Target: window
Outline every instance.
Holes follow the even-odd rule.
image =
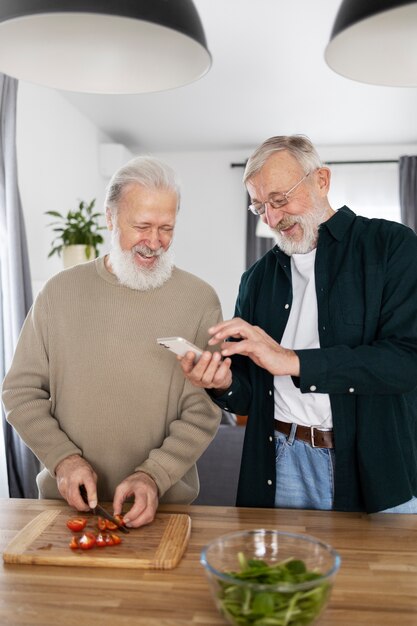
[[[337,209],[346,204],[356,214],[371,218],[376,217],[401,222],[399,195],[399,170],[397,161],[392,163],[375,163],[329,164],[332,173],[329,197],[329,202],[333,209]]]

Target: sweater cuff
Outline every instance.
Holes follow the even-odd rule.
[[[135,467],[134,472],[142,472],[146,474],[152,478],[156,484],[158,489],[158,495],[160,499],[165,493],[172,485],[170,477],[164,469],[158,464],[148,458],[146,461],[139,466]]]
[[[59,463],[66,458],[71,455],[80,455],[82,458],[82,450],[75,446],[71,441],[68,441],[50,451],[46,457],[43,461],[43,464],[52,476],[55,477],[55,470]]]

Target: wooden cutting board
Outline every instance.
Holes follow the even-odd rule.
[[[41,513],[24,527],[7,546],[3,554],[3,560],[7,563],[71,566],[153,569],[172,569],[179,563],[187,546],[191,529],[191,518],[185,514],[157,513],[154,521],[149,525],[134,529],[129,529],[129,534],[118,533],[123,541],[120,545],[108,547],[95,547],[90,550],[72,550],[68,546],[73,533],[66,527],[66,521],[75,513],[69,509],[49,509]],[[97,531],[97,516],[86,514],[88,520],[86,531]]]

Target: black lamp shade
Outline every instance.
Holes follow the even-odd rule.
[[[389,86],[417,86],[417,0],[344,0],[337,14],[330,40],[325,53],[326,62],[336,72],[348,78],[365,83]]]
[[[17,78],[59,89],[95,93],[140,93],[158,91],[178,87],[198,79],[208,71],[211,61],[202,24],[193,2],[189,0],[3,0],[0,4],[0,71]]]

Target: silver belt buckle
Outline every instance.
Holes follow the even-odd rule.
[[[312,447],[315,448],[316,446],[314,440],[314,432],[315,428],[316,427],[310,426],[310,442]]]
[[[322,446],[316,446],[314,440],[314,431],[317,430],[321,432],[329,432],[333,430],[331,428],[319,429],[313,426],[310,426],[310,442],[312,447],[315,448],[319,448]]]

